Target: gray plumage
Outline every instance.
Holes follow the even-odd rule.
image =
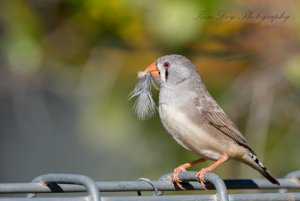
[[[258,159],[256,155],[244,137],[235,125],[211,96],[202,82],[200,76],[196,70],[195,66],[185,57],[180,55],[168,55],[157,59],[156,66],[159,73],[160,92],[159,95],[159,113],[162,123],[166,129],[179,144],[203,158],[211,160],[218,160],[224,155],[230,159],[234,159],[242,162],[257,170],[270,181],[275,184],[279,184],[278,182]]]

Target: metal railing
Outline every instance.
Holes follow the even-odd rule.
[[[201,191],[206,194],[192,195],[162,195],[166,191],[181,191],[171,181],[171,174],[163,175],[160,179],[153,181],[145,178],[141,178],[136,181],[96,182],[87,176],[68,174],[50,174],[42,175],[36,178],[30,183],[0,183],[0,201],[8,200],[9,201],[29,200],[44,201],[55,201],[60,200],[67,201],[71,200],[78,201],[93,201],[97,200],[106,201],[120,201],[131,200],[135,201],[139,200],[148,201],[175,201],[184,200],[188,201],[207,200],[205,201],[216,200],[224,201],[231,200],[255,200],[259,201],[266,200],[300,200],[300,191],[288,192],[288,190],[296,189],[300,190],[300,171],[296,171],[288,174],[286,177],[279,179],[280,186],[275,185],[264,179],[232,179],[222,180],[216,174],[210,173],[205,174],[205,179],[207,183],[206,187],[209,191]],[[200,183],[195,180],[195,176],[196,172],[184,172],[180,174],[180,179],[184,181],[183,186],[187,191],[194,190],[204,190]],[[272,189],[272,192],[266,191],[259,193],[227,194],[229,189],[256,189],[265,190]],[[119,195],[118,192],[137,192],[137,195]],[[153,195],[142,195],[142,191],[153,191]],[[107,196],[103,195],[104,192],[115,192],[111,195]],[[85,192],[87,195],[77,194]]]

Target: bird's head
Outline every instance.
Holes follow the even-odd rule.
[[[151,72],[151,75],[156,78],[161,86],[167,85],[172,86],[170,85],[175,85],[183,81],[184,80],[188,79],[193,75],[194,75],[196,70],[194,66],[190,61],[190,60],[185,57],[181,55],[171,54],[173,55],[167,55],[159,58],[154,62],[146,68],[144,72]]]

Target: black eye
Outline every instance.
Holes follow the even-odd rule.
[[[163,65],[165,69],[168,69],[170,66],[169,62],[165,62]]]

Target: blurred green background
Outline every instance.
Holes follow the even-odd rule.
[[[300,56],[299,52],[300,30],[300,2],[295,0],[239,1],[235,0],[227,1],[191,1],[91,0],[3,0],[0,9],[0,156],[1,160],[0,175],[0,182],[29,181],[36,176],[47,173],[75,173],[87,175],[96,180],[134,180],[140,177],[155,179],[182,163],[198,158],[175,143],[162,127],[158,115],[148,121],[139,121],[132,112],[133,101],[127,101],[128,94],[137,82],[137,71],[142,70],[159,57],[171,53],[183,54],[193,61],[209,90],[228,114],[235,122],[264,163],[276,177],[281,177],[293,170],[300,169],[299,147],[300,117]],[[238,178],[259,177],[258,173],[245,165],[230,161],[214,171],[224,178]],[[196,166],[193,170],[198,170],[211,162]],[[269,17],[278,16],[277,21]],[[156,102],[158,92],[154,93]],[[248,12],[253,12],[253,19]],[[288,18],[284,20],[279,16]],[[249,17],[243,17],[248,13]]]

